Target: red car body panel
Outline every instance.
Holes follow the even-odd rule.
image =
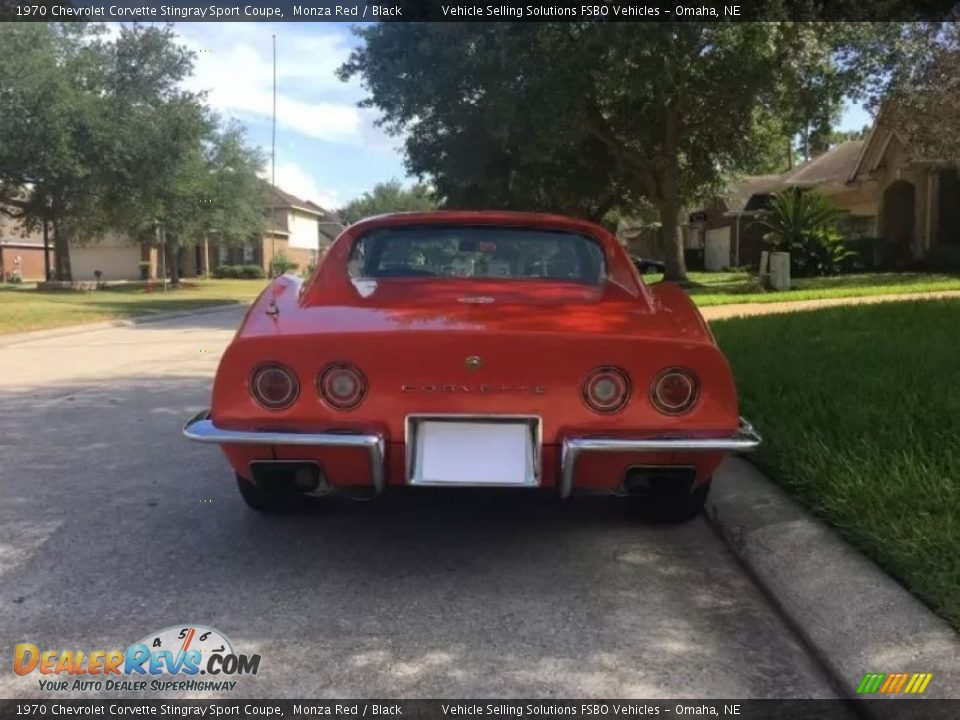
[[[583,221],[551,215],[497,212],[435,212],[380,216],[350,226],[336,240],[311,278],[302,283],[287,276],[275,279],[252,306],[220,363],[213,390],[211,419],[219,429],[255,431],[380,433],[385,440],[387,483],[405,485],[405,420],[411,414],[529,415],[542,418],[541,485],[552,486],[559,481],[562,439],[574,436],[643,437],[731,435],[739,426],[738,404],[731,371],[702,318],[683,291],[669,282],[646,287],[620,243],[601,227]],[[607,279],[601,286],[536,279],[408,278],[377,279],[363,292],[348,275],[347,264],[353,242],[368,231],[385,227],[435,225],[519,227],[573,231],[597,240],[606,259]],[[334,485],[363,485],[371,483],[369,459],[361,449],[227,444],[221,447],[237,473],[249,479],[251,461],[276,459],[317,461]],[[576,464],[575,488],[615,489],[628,467],[639,465],[695,466],[697,482],[706,481],[724,456],[722,452],[611,453],[582,456]],[[625,369],[633,383],[629,403],[616,414],[598,414],[587,407],[581,397],[583,377],[600,365]],[[363,370],[370,387],[363,403],[349,411],[333,409],[319,395],[315,381],[322,368],[333,362],[349,363]],[[265,362],[279,362],[294,371],[300,380],[300,395],[289,409],[267,410],[252,397],[249,386],[252,371]],[[699,400],[683,415],[662,415],[649,400],[650,385],[662,370],[675,367],[691,370],[700,380]],[[464,365],[467,356],[481,356],[482,367],[473,370]]]

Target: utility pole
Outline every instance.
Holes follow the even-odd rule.
[[[49,251],[48,223],[46,217],[43,218],[43,236],[44,258],[44,277],[45,281],[51,281],[51,273]]]
[[[276,156],[276,35],[275,32],[272,37],[273,73],[273,90],[272,123],[271,164],[271,184],[272,188],[271,197],[271,248],[271,256],[269,268],[269,273],[271,277],[275,274],[275,246],[276,224],[276,180],[275,176]]]

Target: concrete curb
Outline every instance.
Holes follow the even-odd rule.
[[[820,520],[810,514],[746,460],[730,457],[716,473],[707,506],[707,517],[815,653],[842,690],[852,699],[865,673],[934,673],[924,698],[960,698],[960,636],[945,622]],[[890,702],[862,703],[868,714],[886,717]]]
[[[203,315],[248,307],[250,303],[233,302],[229,303],[200,307],[189,310],[165,312],[141,315],[119,320],[101,321],[41,330],[20,332],[0,335],[0,347],[52,338],[77,334],[95,330],[117,327],[133,327],[144,324],[174,320],[187,317]]]

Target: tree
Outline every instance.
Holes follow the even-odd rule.
[[[397,179],[388,182],[376,184],[372,190],[355,199],[339,210],[337,214],[348,224],[370,216],[392,212],[433,210],[438,206],[433,193],[427,185],[416,184],[406,189]]]
[[[831,132],[829,136],[829,145],[833,146],[844,142],[865,140],[868,136],[871,129],[871,125],[864,125],[861,129],[844,131],[836,130]]]
[[[53,235],[56,279],[70,280],[70,245],[128,225],[127,217],[149,200],[145,189],[172,178],[162,172],[164,162],[191,140],[180,136],[184,118],[204,112],[198,98],[179,91],[179,84],[192,70],[192,55],[177,43],[168,27],[123,26],[115,39],[107,40],[102,25],[82,23],[0,24],[0,95],[4,110],[0,115],[0,206],[30,229],[50,227]],[[150,144],[149,154],[141,152]]]
[[[164,263],[174,283],[178,282],[179,254],[185,243],[201,232],[202,218],[212,210],[205,143],[215,131],[216,123],[199,96],[182,90],[179,83],[192,72],[193,55],[179,44],[170,27],[123,26],[113,47],[109,73],[113,130],[109,150],[102,162],[105,179],[101,201],[111,228],[126,235],[133,241],[146,242],[160,239],[165,253]]]
[[[236,245],[248,242],[251,237],[261,235],[266,225],[266,219],[263,212],[266,184],[258,175],[258,170],[264,166],[264,156],[259,150],[246,144],[245,130],[238,124],[232,123],[215,133],[206,150],[207,186],[203,206],[205,211],[201,218],[201,228],[205,234],[215,234],[220,242]]]
[[[223,126],[208,110],[202,96],[182,90],[181,83],[193,70],[193,55],[177,41],[170,27],[123,25],[115,38],[106,40],[102,26],[83,23],[68,24],[0,23],[0,188],[0,211],[18,219],[28,229],[49,228],[54,238],[56,279],[70,280],[69,246],[112,231],[126,234],[132,241],[153,241],[158,233],[165,239],[166,261],[175,282],[178,278],[178,260],[183,248],[212,233],[222,242],[245,242],[263,229],[264,183],[256,176],[263,163],[262,154],[246,145],[242,129],[235,125]]]
[[[881,108],[884,121],[895,127],[908,141],[908,151],[918,160],[950,163],[960,166],[960,24],[956,23],[916,24],[909,28],[910,47],[914,52],[904,53],[891,78],[889,91],[875,94],[874,105]]]
[[[56,279],[70,280],[69,242],[77,236],[102,229],[103,221],[96,198],[100,185],[99,166],[109,132],[102,27],[84,23],[69,24],[5,23],[0,24],[0,153],[0,211],[19,220],[27,230],[50,229],[55,253],[54,272]]]
[[[370,93],[364,105],[378,108],[387,131],[404,135],[407,166],[414,175],[429,177],[448,206],[522,207],[582,214],[599,221],[611,209],[634,206],[641,197],[657,207],[666,250],[667,278],[685,278],[679,216],[685,203],[718,187],[728,174],[751,169],[764,117],[773,114],[783,120],[787,138],[797,125],[796,117],[787,114],[788,89],[806,87],[802,81],[818,72],[829,78],[829,91],[817,92],[822,83],[811,82],[804,100],[809,111],[820,98],[829,117],[835,95],[862,80],[860,53],[883,33],[873,27],[852,31],[790,23],[683,23],[380,24],[358,30],[364,43],[340,69],[341,80],[359,76]],[[848,49],[842,72],[826,72],[823,62]]]
[[[175,285],[179,282],[179,266],[184,250],[211,235],[223,244],[241,244],[262,233],[266,222],[263,212],[266,184],[257,176],[264,160],[260,151],[246,145],[243,128],[233,123],[221,128],[216,118],[191,98],[181,98],[165,103],[136,126],[140,137],[128,139],[128,154],[121,170],[126,180],[117,184],[111,202],[112,226],[122,230],[133,239],[148,241],[159,235],[165,254],[165,264]],[[147,174],[139,171],[143,166],[151,169]]]

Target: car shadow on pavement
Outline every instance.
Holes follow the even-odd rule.
[[[582,497],[559,503],[550,493],[534,491],[394,489],[371,503],[335,497],[311,501],[305,513],[267,517],[249,511],[238,496],[231,471],[217,448],[189,443],[180,434],[184,419],[208,403],[210,375],[171,369],[167,377],[126,377],[0,393],[0,607],[14,609],[0,625],[0,634],[62,647],[121,647],[151,631],[190,621],[221,629],[245,652],[263,655],[261,674],[244,680],[232,697],[831,697],[835,691],[703,519],[677,526],[639,522],[613,497]],[[27,697],[37,688],[25,679],[0,678],[0,695]]]

